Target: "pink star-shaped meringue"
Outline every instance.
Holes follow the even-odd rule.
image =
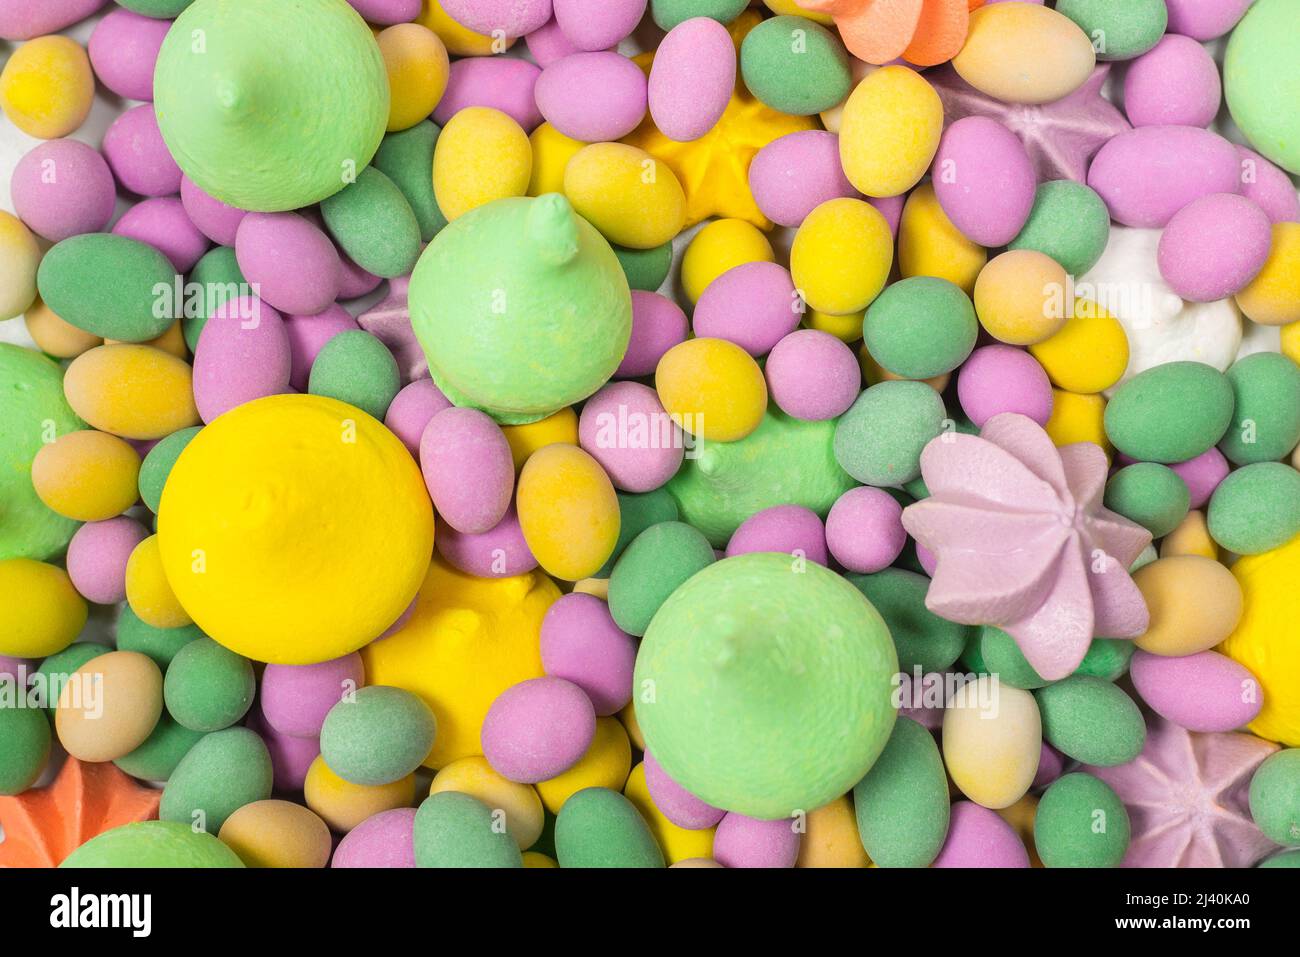
[[[1127,867],[1251,867],[1279,848],[1252,822],[1248,802],[1249,781],[1258,767],[1278,746],[1246,733],[1194,733],[1156,716],[1151,716],[1144,751],[1135,760],[1119,766],[1084,768],[1111,786],[1129,810],[1133,837],[1122,864]]]
[[[1152,538],[1144,528],[1102,507],[1108,465],[1103,450],[1089,442],[1057,448],[1039,424],[1021,414],[1003,413],[988,420],[979,437],[950,432],[929,441],[921,456],[921,471],[931,496],[904,509],[903,523],[908,532],[937,558],[937,566],[925,600],[928,609],[956,623],[997,625],[1013,636],[1029,663],[1047,680],[1064,678],[1078,666],[1094,637],[1136,637],[1148,627],[1147,604],[1126,570]]]
[[[1132,128],[1122,113],[1102,96],[1102,88],[1109,74],[1109,63],[1096,66],[1090,77],[1076,90],[1060,100],[1042,105],[1007,103],[979,91],[964,81],[949,64],[924,74],[943,100],[946,124],[971,115],[986,116],[998,120],[1022,140],[1033,162],[1040,181],[1067,179],[1084,182],[1091,159],[1103,145],[1116,135]]]
[[[409,313],[408,294],[410,275],[389,280],[388,297],[357,317],[358,324],[385,344],[395,357],[403,384],[428,376],[428,360],[413,331]]]

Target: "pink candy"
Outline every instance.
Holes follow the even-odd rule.
[[[265,667],[261,688],[261,712],[268,726],[281,734],[301,738],[318,738],[327,712],[345,696],[364,685],[364,668],[360,655],[354,653],[329,661],[303,666],[270,664]]]
[[[40,143],[21,158],[15,167],[10,186],[15,211],[29,228],[51,242],[57,242],[75,235],[102,231],[113,216],[116,199],[116,183],[108,164],[100,153],[86,144],[70,139],[57,139]]]
[[[1243,727],[1257,716],[1263,704],[1263,691],[1254,675],[1239,663],[1212,650],[1183,657],[1166,657],[1137,650],[1132,658],[1130,672],[1134,687],[1143,700],[1160,715],[1177,725],[1198,732],[1224,732]]]
[[[277,309],[290,314],[315,315],[333,304],[339,293],[341,266],[339,256],[328,236],[309,220],[295,213],[251,213],[244,217],[238,229],[235,247],[238,264],[246,279],[257,286],[262,299]]]
[[[182,175],[179,167],[171,156],[161,136],[152,105],[145,104],[128,110],[119,116],[106,131],[102,144],[102,151],[117,181],[123,188],[142,196],[167,196],[177,193],[180,188]]]
[[[805,507],[794,505],[778,505],[756,512],[744,521],[733,534],[726,548],[726,557],[762,552],[780,552],[825,565],[829,564],[824,528],[816,513]]]
[[[795,418],[810,421],[819,421],[834,418],[845,412],[855,401],[861,389],[861,370],[852,349],[837,338],[819,330],[799,329],[782,338],[771,350],[764,368],[772,399],[782,411]]]
[[[1202,41],[1214,39],[1227,33],[1234,28],[1254,0],[1164,0],[1168,13],[1168,33],[1180,34]]]
[[[107,0],[6,0],[0,7],[0,38],[8,40],[25,40],[44,35],[58,32],[88,17],[104,6]]]
[[[1187,461],[1171,465],[1170,468],[1182,478],[1189,488],[1190,496],[1189,508],[1196,509],[1203,507],[1209,500],[1213,492],[1230,471],[1230,466],[1223,454],[1216,447],[1212,447],[1205,452]]]
[[[420,440],[430,419],[439,412],[451,407],[451,403],[429,378],[413,381],[401,389],[388,408],[385,418],[385,426],[401,439],[413,456],[418,456]]]
[[[544,25],[552,16],[552,0],[442,0],[441,7],[454,20],[473,31],[490,36],[502,34],[506,37],[516,37],[528,34]]]
[[[532,554],[523,536],[515,507],[512,503],[499,523],[487,532],[475,535],[459,532],[444,521],[438,521],[435,537],[435,548],[448,563],[464,573],[479,577],[510,577],[526,573],[537,567],[537,560]]]
[[[1263,157],[1244,147],[1237,146],[1236,150],[1240,161],[1241,185],[1242,195],[1259,205],[1268,215],[1273,223],[1286,222],[1300,222],[1300,199],[1295,186],[1287,174]]]
[[[726,814],[718,824],[714,839],[713,852],[714,858],[725,867],[740,868],[793,868],[798,858],[800,835],[795,831],[793,819],[759,820],[732,812]]]
[[[1135,127],[1171,125],[1207,127],[1217,115],[1222,98],[1222,86],[1217,65],[1203,46],[1194,40],[1175,34],[1164,36],[1155,47],[1131,62],[1124,84],[1124,107],[1130,121]]]
[[[684,312],[673,300],[654,292],[632,290],[632,329],[628,347],[623,359],[614,374],[615,378],[630,378],[652,375],[663,355],[674,346],[684,341],[688,333],[688,323]]]
[[[788,134],[769,143],[755,155],[748,172],[749,184],[755,200],[763,214],[779,225],[796,228],[816,206],[831,199],[855,197],[859,195],[843,173],[837,135],[823,130],[807,130]],[[895,215],[893,229],[898,223]]]
[[[390,25],[413,21],[420,13],[423,0],[347,0],[368,22],[383,25]]]
[[[371,816],[351,830],[338,844],[331,861],[331,868],[415,868],[414,827],[416,808],[394,808]]]
[[[1018,412],[1045,426],[1052,412],[1053,400],[1050,380],[1040,364],[1026,351],[1004,344],[993,344],[976,349],[958,371],[957,392],[961,406],[972,423],[981,428],[993,416],[1003,412]]]
[[[673,422],[664,409],[655,390],[636,382],[614,382],[606,385],[586,401],[579,420],[579,442],[601,465],[616,488],[630,492],[646,492],[659,488],[675,475],[683,460],[685,443],[679,426]]]
[[[103,521],[83,524],[73,536],[68,546],[66,561],[67,571],[74,587],[86,599],[97,604],[110,605],[123,601],[126,597],[125,578],[126,565],[132,551],[148,534],[141,524],[125,515]]]
[[[543,116],[561,133],[584,142],[613,141],[627,135],[641,123],[647,108],[647,83],[645,74],[629,59],[613,52],[584,52],[570,55],[554,62],[544,69],[536,84],[536,103]]]
[[[655,55],[648,81],[648,106],[657,128],[672,140],[689,141],[700,138],[712,128],[725,110],[734,89],[736,74],[736,53],[728,29],[714,20],[704,16],[684,21],[672,29],[662,41]]]
[[[541,626],[540,650],[543,667],[547,675],[568,680],[581,688],[591,701],[596,715],[611,715],[622,709],[632,699],[633,673],[638,646],[636,640],[616,626],[605,602],[593,596],[576,592],[563,596],[548,609]]]
[[[688,791],[671,779],[647,749],[644,755],[644,768],[647,788],[656,808],[670,821],[680,827],[690,830],[703,830],[717,825],[726,812],[708,804]]]
[[[1272,223],[1260,206],[1241,196],[1227,193],[1205,196],[1190,203],[1170,219],[1159,241],[1157,259],[1161,274],[1170,287],[1182,298],[1196,302],[1210,302],[1226,298],[1242,290],[1262,269],[1269,256],[1272,238]]]
[[[299,392],[307,391],[311,366],[324,345],[337,334],[359,328],[355,320],[342,306],[331,304],[327,309],[315,315],[289,315],[285,317],[285,326],[289,339],[291,355],[290,385]]]
[[[695,307],[692,324],[696,336],[726,339],[736,344],[755,357],[765,355],[779,342],[798,327],[802,312],[802,301],[798,298],[789,271],[777,263],[760,261],[747,263],[734,267],[715,279],[705,288]]]
[[[425,482],[437,512],[448,525],[463,533],[480,534],[490,531],[501,521],[510,504],[515,475],[510,447],[501,429],[491,417],[474,408],[446,408],[431,418],[420,440],[419,457]]]
[[[1026,868],[1030,866],[1028,853],[1012,826],[994,811],[968,801],[957,801],[951,807],[948,835],[938,856],[931,866],[937,868]]]
[[[848,490],[832,506],[826,520],[826,540],[831,555],[848,571],[866,574],[877,572],[891,565],[906,545],[907,534],[902,525],[902,507],[894,497],[882,489],[866,486]]]
[[[509,115],[528,133],[542,122],[535,95],[535,86],[542,72],[537,66],[524,60],[500,57],[472,57],[455,61],[451,66],[446,90],[433,114],[434,121],[442,127],[459,111],[468,107],[479,106],[494,108]]]
[[[188,273],[208,249],[210,241],[195,226],[185,210],[181,200],[175,197],[154,197],[141,201],[125,213],[112,228],[113,234],[132,238],[151,245],[165,254],[178,273]]]
[[[551,19],[546,24],[526,36],[526,44],[529,52],[538,65],[543,69],[552,63],[579,50],[565,34],[555,19]]]
[[[89,39],[87,50],[95,74],[106,87],[121,97],[150,102],[153,98],[153,78],[154,68],[163,40],[171,26],[171,21],[147,17],[125,9],[114,9],[97,24]]]
[[[580,51],[596,51],[608,49],[627,37],[636,27],[645,13],[648,0],[553,0],[554,18],[565,35]]]
[[[500,694],[489,709],[482,726],[481,739],[484,755],[494,770],[510,780],[522,783],[536,783],[557,776],[578,762],[586,752],[595,735],[596,718],[592,703],[576,684],[553,676],[527,680],[515,685]]]
[[[944,133],[934,161],[933,182],[937,199],[954,226],[972,241],[988,247],[1002,247],[1016,237],[1027,220],[1035,198],[1036,174],[1028,153],[1018,137],[996,120],[981,116],[969,116],[952,123]]]
[[[183,177],[180,188],[181,200],[193,224],[213,242],[229,247],[235,244],[238,228],[247,212],[228,205],[204,192],[187,177]]]
[[[258,398],[285,393],[289,390],[291,366],[290,345],[284,323],[278,312],[256,298],[240,297],[221,304],[205,324],[196,345],[193,366],[193,387],[196,405],[204,423],[210,422],[226,411]]]

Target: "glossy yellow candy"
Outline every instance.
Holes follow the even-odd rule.
[[[491,704],[502,691],[519,682],[543,675],[539,646],[541,621],[548,608],[561,596],[558,588],[544,573],[532,572],[510,578],[486,579],[463,574],[436,556],[430,566],[412,618],[395,634],[366,646],[361,652],[369,683],[397,686],[419,695],[436,715],[438,733],[425,765],[437,770],[456,760],[481,754],[481,725]]]
[[[522,851],[536,843],[542,832],[544,824],[544,815],[542,802],[533,786],[509,781],[493,769],[484,757],[476,755],[459,759],[446,765],[434,776],[429,793],[434,794],[451,791],[467,794],[480,800],[490,809],[503,815],[505,826]]]
[[[78,129],[88,116],[94,97],[94,77],[86,50],[66,36],[51,35],[38,37],[20,45],[13,51],[0,74],[0,107],[11,122],[28,135],[43,139],[63,137]]]
[[[705,225],[690,241],[683,256],[681,267],[682,286],[690,302],[696,302],[710,283],[727,271],[742,264],[761,261],[774,263],[775,255],[767,236],[748,221],[737,219],[720,219]]]
[[[431,115],[444,94],[449,76],[449,57],[444,43],[433,31],[417,23],[401,23],[382,30],[376,38],[385,65],[391,96],[387,130],[391,132],[408,129]]]
[[[979,274],[987,262],[987,252],[982,246],[969,240],[953,225],[937,200],[932,184],[926,183],[914,189],[906,201],[900,219],[898,235],[898,257],[900,273],[904,278],[926,276],[946,279],[962,288],[968,295],[972,294]]]
[[[516,38],[496,37],[480,34],[466,28],[453,19],[443,10],[439,0],[423,0],[422,9],[415,22],[433,31],[443,42],[448,53],[457,56],[486,56],[506,52],[515,42]]]
[[[865,311],[853,312],[842,315],[833,315],[808,307],[804,314],[803,325],[808,328],[828,333],[848,344],[861,340]]]
[[[767,390],[762,371],[755,360],[739,346],[727,340],[712,338],[696,338],[680,343],[666,352],[658,364],[655,375],[655,386],[664,409],[687,432],[706,441],[732,442],[747,436],[759,426],[767,407]]]
[[[644,763],[638,763],[630,772],[623,793],[642,815],[670,865],[683,861],[701,858],[711,858],[715,829],[692,830],[684,829],[668,820],[655,806],[646,783]]]
[[[569,160],[587,144],[569,137],[562,133],[549,123],[543,121],[529,136],[533,158],[532,168],[527,195],[535,197],[548,193],[562,193],[564,188],[564,176]]]
[[[39,348],[49,355],[59,359],[71,359],[103,343],[103,339],[71,325],[57,315],[38,297],[25,312],[24,319],[28,333]],[[0,224],[4,221],[4,214],[0,214]]]
[[[87,621],[88,609],[86,603],[74,588],[66,572],[54,565],[25,558],[0,560],[0,654],[23,658],[42,658],[61,651],[75,640]]]
[[[1161,543],[1159,554],[1162,559],[1179,555],[1195,555],[1214,560],[1218,560],[1218,548],[1209,533],[1204,513],[1199,510],[1191,510],[1174,530],[1166,535]]]
[[[383,811],[412,806],[415,794],[415,777],[411,775],[389,784],[374,786],[356,784],[342,779],[327,767],[322,757],[318,756],[309,767],[304,781],[304,796],[307,807],[320,816],[334,832],[346,833],[368,818]]]
[[[846,176],[856,189],[868,196],[889,197],[901,195],[917,184],[930,166],[938,147],[943,128],[943,108],[939,96],[922,75],[907,67],[888,66],[868,74],[851,93],[841,117],[839,140],[841,160]]]
[[[93,430],[83,430],[64,434],[40,449],[32,462],[32,482],[37,494],[48,507],[60,514],[78,521],[101,521],[120,515],[137,501],[140,457],[133,447],[121,438]]]
[[[973,297],[978,319],[987,332],[1000,341],[1015,345],[1027,345],[1041,342],[1058,333],[1068,317],[1055,304],[1067,284],[1067,277],[1063,267],[1049,256],[1034,250],[1012,250],[997,256],[981,270],[975,286]]]
[[[1236,295],[1236,302],[1246,316],[1256,322],[1267,325],[1283,325],[1300,321],[1300,223],[1285,222],[1274,224],[1270,254],[1262,270],[1248,286]]]
[[[1096,59],[1092,40],[1071,19],[1046,6],[1026,3],[999,3],[981,7],[972,13],[965,45],[952,62],[959,75],[978,90],[1003,101],[1019,103],[1046,103],[1062,98],[1080,86],[1091,75]]]
[[[620,512],[614,488],[607,474],[592,456],[576,446],[556,444],[541,448],[529,458],[521,471],[516,496],[517,510],[522,533],[532,553],[545,571],[561,580],[574,581],[589,577],[603,566],[613,552],[620,527]]]
[[[510,448],[515,469],[519,471],[534,452],[547,445],[558,443],[578,445],[578,416],[571,407],[564,407],[549,416],[531,423],[501,426]]]
[[[809,214],[796,232],[790,255],[791,274],[796,287],[811,308],[836,315],[860,312],[872,302],[885,286],[893,261],[893,236],[883,215],[867,202],[849,198],[839,198],[822,203]]]
[[[319,395],[279,395],[240,405],[204,427],[185,449],[171,471],[163,491],[158,518],[159,541],[166,574],[179,599],[207,635],[247,658],[285,664],[309,664],[340,657],[372,641],[401,616],[419,589],[433,547],[433,511],[421,475],[405,446],[378,422],[351,406]]]
[[[1026,794],[1037,771],[1042,742],[1041,719],[1036,701],[1031,693],[1002,684],[996,677],[984,675],[959,689],[944,711],[942,742],[944,760],[952,780],[967,798],[988,808],[997,809],[1010,806]]]
[[[274,868],[322,868],[327,865],[331,852],[331,839],[328,826],[315,812],[300,804],[284,800],[268,799],[241,806],[225,820],[218,834],[219,839],[233,850],[247,867]]]
[[[1181,555],[1156,560],[1139,569],[1132,576],[1147,605],[1150,619],[1147,631],[1136,639],[1136,645],[1144,651],[1164,656],[1181,657],[1207,650],[1225,640],[1238,625],[1243,613],[1243,590],[1231,572],[1217,561],[1197,555]]]
[[[152,535],[140,542],[132,552],[126,566],[126,588],[127,600],[133,612],[144,622],[157,628],[173,628],[191,624],[193,619],[179,601],[166,576],[158,542],[158,535]]]
[[[35,238],[22,221],[8,212],[0,211],[0,322],[15,317],[30,309],[36,300],[37,294],[36,276],[41,256],[40,250]]]
[[[200,422],[192,392],[192,370],[187,363],[165,352],[148,346],[128,344],[107,344],[89,350],[76,358],[66,370],[64,382],[65,394],[74,411],[93,428],[131,439],[158,439]]]
[[[1075,301],[1073,314],[1058,331],[1046,339],[1030,346],[1030,351],[1045,369],[1055,386],[1072,392],[1086,394],[1099,393],[1118,382],[1128,365],[1130,351],[1127,335],[1122,324],[1097,303],[1080,299]]]
[[[657,247],[673,239],[685,224],[686,197],[677,178],[665,163],[639,148],[620,143],[596,143],[583,148],[569,160],[564,173],[564,193],[575,209],[612,242],[629,248],[646,249]]]
[[[796,867],[809,868],[866,868],[872,863],[862,844],[857,826],[854,806],[846,794],[809,813],[806,820],[806,832],[802,835]]]
[[[448,122],[439,137],[433,160],[433,185],[438,206],[449,221],[497,199],[526,195],[531,175],[532,153],[527,135],[515,120],[503,112],[487,107],[468,107],[456,113]]]
[[[579,791],[589,787],[600,787],[621,791],[626,783],[631,767],[631,748],[628,736],[621,723],[615,717],[598,717],[596,723],[596,731],[589,749],[578,762],[560,775],[537,784],[536,788],[547,811],[557,815],[567,799]]]
[[[1104,416],[1107,401],[1099,394],[1079,394],[1054,388],[1052,413],[1045,428],[1055,445],[1062,446],[1080,442],[1091,442],[1098,445],[1110,456],[1111,446],[1104,427]]]

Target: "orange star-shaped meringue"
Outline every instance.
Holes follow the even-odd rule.
[[[154,819],[157,815],[161,792],[141,785],[110,763],[90,764],[68,757],[52,784],[43,789],[31,789],[17,796],[0,797],[0,825],[4,831],[4,839],[0,844],[0,867],[56,867],[74,850],[92,838],[118,825]]]
[[[919,66],[930,66],[945,62],[960,52],[968,33],[970,11],[982,5],[983,0],[800,0],[800,4],[810,10],[831,15],[849,52],[866,62],[879,65],[901,58]]]

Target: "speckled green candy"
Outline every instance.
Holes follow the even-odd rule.
[[[995,626],[985,625],[976,629],[962,656],[963,660],[973,672],[998,676],[1001,682],[1011,687],[1026,690],[1035,690],[1053,683],[1041,677],[1025,658],[1012,636]]]
[[[823,566],[810,563],[796,569],[785,554],[755,553],[724,559],[698,573],[674,592],[657,613],[640,647],[635,672],[637,718],[648,746],[670,777],[709,804],[757,818],[773,819],[821,806],[849,790],[873,764],[888,739],[897,713],[890,697],[899,662],[884,619],[854,586]]]
[[[897,380],[881,382],[865,390],[836,424],[833,449],[835,458],[846,472],[861,483],[876,486],[899,486],[920,476],[920,456],[925,445],[942,432],[946,414],[942,400],[934,389],[922,382]]]
[[[59,865],[63,868],[241,868],[245,866],[235,852],[210,833],[196,832],[185,824],[166,821],[147,821],[123,825],[102,833],[77,849]]]
[[[70,675],[77,671],[85,663],[113,649],[94,642],[75,642],[62,651],[48,657],[42,662],[36,673],[45,684],[45,710],[50,719],[53,720],[59,696]]]
[[[1125,467],[1113,474],[1106,484],[1104,499],[1105,507],[1147,528],[1154,538],[1160,538],[1173,531],[1188,513],[1190,494],[1187,485],[1179,475],[1166,466],[1148,462],[1140,462]]]
[[[165,482],[181,453],[202,427],[195,426],[180,430],[166,437],[153,446],[146,455],[139,470],[138,485],[142,501],[152,512],[157,513]]]
[[[215,835],[229,815],[244,805],[271,797],[274,772],[267,747],[257,733],[245,727],[234,727],[207,734],[192,747],[175,768],[164,789],[159,812],[160,819],[192,825]]]
[[[28,789],[38,780],[48,760],[51,747],[51,730],[43,708],[15,707],[6,705],[0,708],[0,795],[17,795]],[[13,693],[11,687],[6,693]]]
[[[881,867],[929,867],[941,849],[947,834],[950,812],[947,777],[939,750],[930,732],[911,718],[898,718],[884,750],[867,774],[852,790],[858,830],[864,847],[873,862]]]
[[[139,14],[158,19],[171,19],[176,17],[190,5],[195,0],[117,0],[118,5]]]
[[[633,249],[615,245],[611,246],[625,274],[631,289],[654,292],[658,290],[667,277],[672,265],[673,251],[671,242],[655,247],[644,249]]]
[[[55,244],[42,259],[36,278],[42,300],[63,320],[96,336],[131,342],[143,342],[161,335],[181,313],[158,294],[158,288],[172,290],[176,279],[175,271],[163,253],[143,242],[107,233],[92,233],[74,236]]]
[[[341,190],[372,158],[384,134],[389,111],[389,90],[384,63],[373,35],[360,15],[344,0],[278,0],[274,3],[250,3],[245,0],[198,0],[182,13],[165,38],[155,66],[155,110],[164,142],[182,170],[206,193],[241,209],[279,212],[313,205]]]
[[[355,406],[381,421],[401,386],[399,369],[393,355],[381,341],[366,331],[353,329],[334,335],[320,351],[311,367],[308,390],[311,394],[331,397]]]
[[[139,652],[150,658],[165,672],[176,654],[189,643],[205,636],[198,626],[193,624],[174,628],[160,628],[147,624],[136,615],[126,603],[120,609],[116,629],[116,645],[118,650]]]
[[[618,560],[631,541],[648,528],[658,523],[677,521],[680,516],[676,502],[666,488],[662,487],[646,493],[616,492],[619,505],[620,519],[619,533],[612,556],[593,578],[608,578]]]
[[[1234,399],[1232,388],[1226,377],[1211,366],[1191,361],[1179,361],[1159,365],[1140,373],[1117,390],[1105,409],[1104,425],[1107,436],[1118,450],[1138,460],[1165,463],[1183,462],[1203,453],[1220,441],[1231,423]]]
[[[405,195],[388,176],[372,166],[362,170],[355,181],[320,204],[321,212],[331,235],[346,254],[361,268],[375,275],[388,278],[403,276],[411,271],[419,255],[421,247],[420,225]]]
[[[416,866],[426,868],[522,868],[522,859],[518,846],[498,816],[481,801],[463,793],[448,791],[431,795],[420,804],[415,817],[414,830],[414,850]]]
[[[1127,672],[1132,657],[1136,649],[1134,642],[1128,639],[1094,638],[1086,654],[1074,674],[1092,676],[1108,682],[1114,682]]]
[[[1119,867],[1130,842],[1131,827],[1127,811],[1115,792],[1101,780],[1084,772],[1075,772],[1061,777],[1051,784],[1039,800],[1034,823],[1034,841],[1037,852],[1045,867]]]
[[[901,280],[887,287],[866,311],[863,330],[865,344],[872,358],[891,373],[911,379],[931,378],[956,369],[970,354],[976,342],[979,327],[972,301],[961,288],[942,278],[916,276]]]
[[[664,856],[644,819],[628,799],[616,791],[601,787],[591,787],[579,791],[567,799],[558,814],[555,829],[555,841],[558,864],[563,868],[661,868],[665,866]]]
[[[182,726],[196,732],[213,732],[229,727],[239,721],[251,707],[257,688],[252,662],[206,637],[187,643],[178,651],[167,669],[164,684],[164,698],[168,712]]]
[[[340,777],[355,784],[372,786],[392,783],[406,777],[422,764],[434,744],[436,729],[435,718],[428,706],[417,696],[400,688],[376,685],[362,688],[343,698],[331,708],[326,717],[320,734],[321,754],[328,767]]]
[[[1077,674],[1035,691],[1041,717],[1044,740],[1066,755],[1084,763],[1104,767],[1119,765],[1134,759],[1141,752],[1146,736],[1145,723],[1137,706],[1123,690],[1102,678]]]
[[[1241,555],[1252,555],[1268,551],[1289,541],[1300,532],[1300,473],[1284,463],[1264,462],[1245,466],[1229,474],[1214,491],[1207,512],[1207,524],[1210,535],[1223,548]]]
[[[1252,777],[1249,790],[1249,804],[1252,818],[1268,838],[1285,846],[1300,847],[1300,749],[1288,748],[1273,754],[1263,762]]]
[[[682,520],[702,531],[715,548],[723,548],[742,522],[760,510],[790,503],[807,507],[824,518],[838,497],[856,484],[837,462],[831,450],[836,420],[808,421],[793,419],[770,404],[757,430],[739,441],[727,443],[705,442],[692,452],[666,487],[677,503]]]
[[[1300,7],[1295,0],[1257,0],[1234,30],[1228,43],[1224,67],[1224,93],[1233,119],[1256,150],[1293,173],[1300,174],[1300,111],[1279,108],[1279,104],[1300,102],[1300,72],[1294,68],[1300,60],[1300,32],[1296,28]]]
[[[668,31],[683,21],[696,17],[707,17],[717,20],[725,25],[736,19],[748,5],[749,0],[651,0],[650,7],[654,21],[661,29]]]
[[[841,103],[848,95],[852,81],[849,55],[839,38],[824,27],[804,17],[780,15],[761,22],[746,35],[740,49],[740,68],[745,85],[756,98],[774,109],[787,114],[804,116],[815,114]]]
[[[917,666],[925,673],[945,670],[959,657],[967,641],[970,628],[947,620],[931,612],[924,604],[930,580],[926,576],[897,568],[888,568],[872,574],[850,574],[845,576],[872,604],[885,620],[897,652],[900,670],[910,675]]]
[[[1234,394],[1234,409],[1231,426],[1219,444],[1219,448],[1229,460],[1239,465],[1278,460],[1290,453],[1300,441],[1300,367],[1288,357],[1278,353],[1264,352],[1245,357],[1233,364],[1226,374]]]
[[[182,330],[187,345],[191,352],[196,349],[199,337],[212,311],[228,300],[239,297],[248,284],[239,267],[233,247],[217,246],[207,252],[196,264],[187,278],[187,284],[198,285],[202,290],[202,307],[188,305],[182,318]]]
[[[1020,233],[1007,245],[1010,250],[1028,249],[1041,252],[1056,260],[1071,276],[1082,276],[1100,260],[1109,238],[1110,220],[1108,209],[1098,194],[1087,185],[1070,180],[1044,182],[1038,186],[1030,215]]]
[[[80,524],[58,514],[45,505],[36,494],[31,481],[31,461],[47,441],[86,427],[64,399],[61,368],[39,352],[0,342],[0,429],[0,559],[25,558],[46,561],[61,554]]]
[[[1056,11],[1072,19],[1092,41],[1099,60],[1127,60],[1137,57],[1154,47],[1162,37],[1167,26],[1168,16],[1165,0],[1057,0]]]
[[[1261,868],[1300,868],[1300,849],[1278,853],[1257,865]]]
[[[372,162],[373,166],[388,177],[403,194],[416,218],[422,242],[429,242],[448,222],[437,204],[432,185],[432,157],[442,129],[429,120],[425,120],[406,130],[390,133],[385,136]]]
[[[204,735],[204,732],[194,731],[184,727],[164,713],[148,738],[133,751],[113,762],[122,771],[141,780],[155,782],[166,782],[184,757]]]
[[[672,521],[654,525],[639,534],[627,547],[615,566],[609,580],[608,608],[616,624],[625,632],[639,637],[644,635],[654,615],[673,592],[693,575],[715,561],[713,548],[703,534],[688,524]]]

